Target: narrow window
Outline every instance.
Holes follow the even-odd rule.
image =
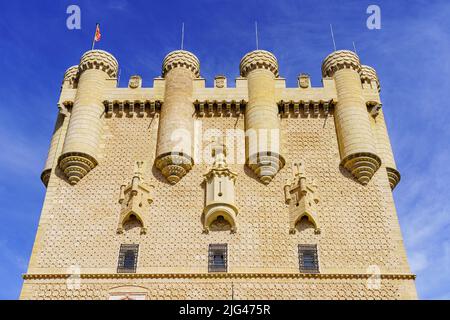
[[[208,271],[211,272],[227,272],[227,244],[210,244],[209,247],[209,256]]]
[[[299,266],[300,272],[305,273],[319,273],[319,266],[317,250],[317,245],[304,245],[300,244],[298,246],[299,262]]]
[[[136,271],[139,245],[137,244],[121,244],[119,255],[117,271],[119,273],[135,273]]]

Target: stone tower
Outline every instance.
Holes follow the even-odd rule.
[[[55,128],[41,178],[47,190],[28,270],[24,277],[21,299],[408,299],[416,299],[415,278],[409,269],[392,193],[400,178],[393,156],[380,98],[380,82],[374,69],[361,64],[358,56],[350,51],[335,51],[325,58],[322,65],[322,87],[312,87],[308,74],[300,74],[297,87],[289,88],[280,74],[275,54],[262,50],[252,51],[243,57],[239,66],[240,75],[231,88],[223,75],[217,76],[211,88],[201,76],[199,59],[191,52],[179,50],[170,53],[163,59],[161,76],[154,78],[153,87],[142,87],[142,78],[137,75],[131,77],[127,88],[117,88],[118,62],[109,52],[91,49],[82,56],[79,64],[68,69],[64,75]]]

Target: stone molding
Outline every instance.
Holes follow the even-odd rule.
[[[105,113],[107,117],[111,117],[114,115],[117,117],[121,117],[125,114],[132,117],[135,113],[139,117],[143,117],[146,113],[150,116],[154,116],[158,112],[159,112],[162,106],[162,102],[159,100],[136,100],[132,101],[126,100],[105,100],[103,103],[105,107]]]
[[[311,279],[370,279],[374,274],[346,273],[266,273],[149,273],[142,274],[138,273],[100,273],[98,274],[81,274],[78,276],[82,279],[146,279],[191,279],[195,278],[206,279],[215,279],[219,278],[226,279]],[[22,277],[24,280],[47,279],[66,279],[74,276],[73,275],[61,273],[62,274],[23,274]],[[388,273],[379,275],[381,279],[406,280],[416,280],[416,274],[393,274]]]
[[[285,101],[281,100],[281,101],[277,103],[279,108],[279,112],[282,117],[287,117],[291,114],[297,117],[300,115],[309,116],[319,116],[322,112],[326,117],[331,113],[331,109],[335,106],[336,102],[334,100],[326,101],[315,101],[311,100],[305,101]]]
[[[223,116],[239,116],[243,114],[247,102],[243,100],[239,101],[228,101],[224,100],[220,101],[213,100],[215,101],[200,101],[196,100],[194,103],[198,116],[200,117]]]

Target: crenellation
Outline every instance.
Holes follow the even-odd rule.
[[[79,67],[80,66],[76,65],[68,68],[65,73],[64,76],[62,84],[62,89],[76,89],[79,76]]]
[[[92,69],[96,69],[104,71],[110,78],[117,78],[118,72],[118,63],[116,59],[109,53],[105,51],[101,50],[90,50],[85,53],[81,58],[79,65],[79,72],[80,76],[84,71]]]

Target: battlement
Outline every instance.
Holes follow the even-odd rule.
[[[322,64],[322,77],[333,77],[334,73],[339,70],[344,69],[353,69],[359,73],[361,72],[361,64],[358,56],[354,52],[347,50],[340,50],[332,53],[325,58]]]
[[[179,67],[185,68],[193,72],[196,78],[200,77],[200,63],[197,57],[192,53],[188,51],[182,50],[177,50],[171,52],[164,58],[162,68],[162,76],[164,77],[171,69]]]
[[[378,76],[374,68],[371,67],[366,65],[362,65],[361,72],[361,79],[362,83],[372,84],[370,83],[374,82],[376,85],[376,87],[379,93],[381,90],[380,83],[378,77]]]
[[[98,69],[103,71],[107,73],[110,78],[117,78],[119,65],[117,61],[113,55],[105,51],[101,50],[90,50],[85,53],[81,58],[79,66],[80,74],[86,70],[91,69]]]
[[[170,123],[183,123],[186,133],[193,130],[192,117],[242,117],[246,119],[246,129],[257,130],[263,129],[280,130],[280,118],[335,117],[342,163],[363,185],[368,183],[381,164],[375,145],[375,134],[381,124],[370,124],[368,113],[374,103],[379,107],[381,103],[379,96],[379,80],[375,70],[371,67],[362,64],[356,53],[348,50],[341,50],[333,52],[325,58],[322,64],[322,87],[311,87],[309,76],[302,75],[299,79],[297,87],[290,88],[286,86],[286,80],[279,75],[278,61],[272,53],[264,50],[255,50],[248,53],[241,59],[239,66],[240,77],[236,78],[234,87],[229,87],[225,75],[215,76],[213,87],[207,87],[205,78],[200,77],[200,60],[192,53],[185,50],[175,50],[166,55],[162,64],[162,77],[154,78],[153,87],[143,88],[141,77],[136,75],[132,77],[127,88],[118,88],[115,79],[118,73],[118,62],[110,53],[100,50],[90,50],[82,56],[79,66],[72,66],[65,73],[60,103],[75,105],[77,98],[95,99],[95,105],[102,108],[106,118],[117,117],[151,117],[160,116],[165,119],[160,126],[169,128],[167,133],[161,128],[161,139],[166,139],[171,136],[170,130],[180,129]],[[98,69],[103,71],[110,77],[102,79],[101,91],[93,92],[87,83],[81,92],[77,85],[86,69]],[[171,151],[171,141],[158,141],[157,145],[163,150],[161,157]],[[181,72],[172,77],[167,77],[170,71],[180,67],[193,73]],[[88,142],[85,153],[95,155],[97,149]],[[368,160],[374,163],[370,170],[360,170]],[[102,76],[98,74],[90,79],[96,83]],[[80,119],[92,114],[86,109]],[[101,123],[94,119],[98,131],[101,127]],[[251,73],[257,69],[269,71],[265,72]],[[278,151],[266,151],[278,155],[282,158]],[[385,137],[383,142],[377,145],[387,145]],[[256,156],[247,154],[248,159],[252,159]],[[354,72],[338,72],[341,70],[350,70]],[[99,135],[95,143],[101,143]],[[190,154],[178,151],[174,153]]]
[[[71,88],[75,87],[78,80],[79,74],[79,67],[78,65],[74,65],[74,66],[69,67],[64,74],[63,82],[63,86],[67,84],[68,87]]]
[[[250,71],[260,68],[269,70],[273,73],[275,77],[279,77],[278,64],[276,57],[271,53],[267,51],[263,50],[255,50],[248,53],[241,59],[240,66],[240,72],[241,76],[246,77]]]

